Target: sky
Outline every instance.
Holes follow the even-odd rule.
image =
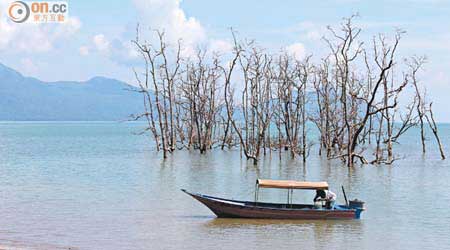
[[[169,42],[182,38],[186,54],[192,53],[192,49],[200,45],[219,51],[229,51],[231,47],[230,27],[237,31],[239,36],[256,40],[261,46],[275,51],[284,49],[300,57],[311,54],[322,55],[324,48],[321,37],[327,34],[326,25],[337,26],[346,17],[358,13],[355,24],[364,29],[360,39],[370,41],[371,37],[379,33],[393,35],[397,28],[407,31],[400,44],[399,54],[401,58],[416,55],[427,55],[428,62],[419,77],[426,87],[434,106],[436,119],[441,122],[450,122],[450,74],[450,0],[381,0],[377,1],[363,0],[330,0],[312,1],[290,0],[279,1],[257,0],[229,0],[225,1],[205,0],[124,0],[120,1],[100,0],[83,1],[79,0],[69,0],[69,20],[62,24],[24,24],[12,23],[6,13],[11,0],[0,0],[0,62],[19,71],[25,75],[48,81],[69,80],[84,81],[96,76],[102,76],[119,79],[134,85],[133,67],[138,67],[142,63],[130,41],[135,38],[136,23],[140,23],[141,30],[164,29]]]

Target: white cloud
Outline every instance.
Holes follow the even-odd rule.
[[[295,59],[300,60],[304,58],[305,54],[305,48],[303,44],[301,43],[295,43],[290,45],[285,48],[287,53],[293,56]]]
[[[326,29],[326,25],[321,23],[317,23],[309,21],[304,21],[299,23],[292,29],[300,33],[300,38],[304,39],[305,37],[310,40],[315,41],[320,40],[324,35],[327,31]]]
[[[92,40],[93,40],[94,45],[98,51],[108,53],[110,49],[110,43],[106,38],[104,34],[98,34],[94,36]]]
[[[129,41],[125,42],[118,39],[114,39],[111,43],[110,56],[111,57],[115,60],[121,64],[125,64],[127,65],[136,63],[140,58],[140,54],[138,53],[136,49]]]
[[[193,49],[200,43],[205,41],[206,37],[205,30],[197,19],[193,17],[187,17],[185,13],[180,6],[180,0],[134,0],[134,3],[138,11],[142,26],[148,26],[154,29],[164,30],[168,42],[174,43],[181,37],[186,53]]]
[[[158,30],[164,33],[165,40],[169,47],[175,48],[176,44],[180,39],[182,44],[181,56],[186,57],[192,57],[196,55],[199,47],[206,46],[210,52],[214,51],[222,54],[231,51],[232,47],[230,43],[224,40],[212,39],[208,39],[204,28],[196,18],[187,16],[180,6],[181,0],[133,0],[135,6],[137,11],[141,29],[140,39],[155,44],[159,42],[155,33],[147,31],[152,30]],[[89,49],[98,51],[103,55],[120,64],[131,64],[140,62],[140,55],[136,50],[129,40],[135,37],[108,37],[103,34],[97,34],[92,39],[92,45],[89,45]]]
[[[318,30],[312,30],[306,33],[306,37],[311,40],[317,40],[321,39],[322,35]]]
[[[80,55],[85,56],[89,55],[89,47],[87,46],[81,46],[79,49],[79,51]]]
[[[92,39],[92,47],[96,50],[101,54],[120,64],[132,64],[136,62],[140,55],[133,46],[130,42],[125,42],[121,40],[117,39],[113,39],[111,40],[103,34],[96,34]],[[89,50],[88,46],[84,47]]]
[[[71,17],[64,23],[32,24],[34,23],[15,23],[10,20],[5,11],[9,5],[11,1],[2,1],[0,3],[0,50],[10,50],[18,52],[25,52],[29,53],[42,52],[46,52],[54,48],[58,43],[63,42],[75,34],[81,28],[81,23],[79,19],[75,17]]]
[[[209,42],[209,51],[221,54],[225,54],[231,52],[233,48],[233,45],[229,42],[224,40],[220,40],[214,39]]]

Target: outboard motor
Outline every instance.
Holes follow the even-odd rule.
[[[353,209],[358,209],[365,210],[364,206],[364,202],[360,200],[356,199],[352,200],[350,200],[349,203],[349,207]]]
[[[360,216],[361,212],[365,210],[364,203],[363,201],[356,199],[349,201],[349,208],[354,209],[356,210],[355,217],[356,219],[360,219]]]
[[[343,186],[341,186],[344,196],[346,203],[348,208],[357,210],[355,212],[355,217],[356,219],[360,219],[360,216],[361,212],[365,210],[364,203],[366,203],[362,201],[357,199],[352,200],[348,201],[347,198],[345,190]]]

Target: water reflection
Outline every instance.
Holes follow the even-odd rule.
[[[235,228],[253,228],[257,227],[263,230],[268,228],[276,228],[283,229],[296,230],[302,228],[311,228],[318,235],[322,234],[327,231],[332,231],[339,230],[343,229],[351,231],[361,231],[363,222],[360,220],[283,220],[261,219],[234,219],[218,218],[214,218],[204,223],[204,226],[210,228],[224,229]]]
[[[245,249],[245,247],[252,249],[256,248],[265,249],[271,249],[281,246],[288,248],[301,249],[309,248],[318,249],[345,249],[348,247],[356,246],[354,243],[358,236],[364,234],[364,223],[360,221],[344,221],[330,220],[326,221],[314,220],[263,220],[241,219],[213,219],[202,222],[202,231],[205,236],[214,237],[237,237],[233,240],[230,239],[236,249]]]

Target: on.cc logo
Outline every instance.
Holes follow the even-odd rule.
[[[30,15],[30,11],[29,6],[25,3],[21,1],[16,1],[12,3],[11,4],[8,10],[9,18],[10,16],[11,20],[17,23],[21,23],[26,21]]]

